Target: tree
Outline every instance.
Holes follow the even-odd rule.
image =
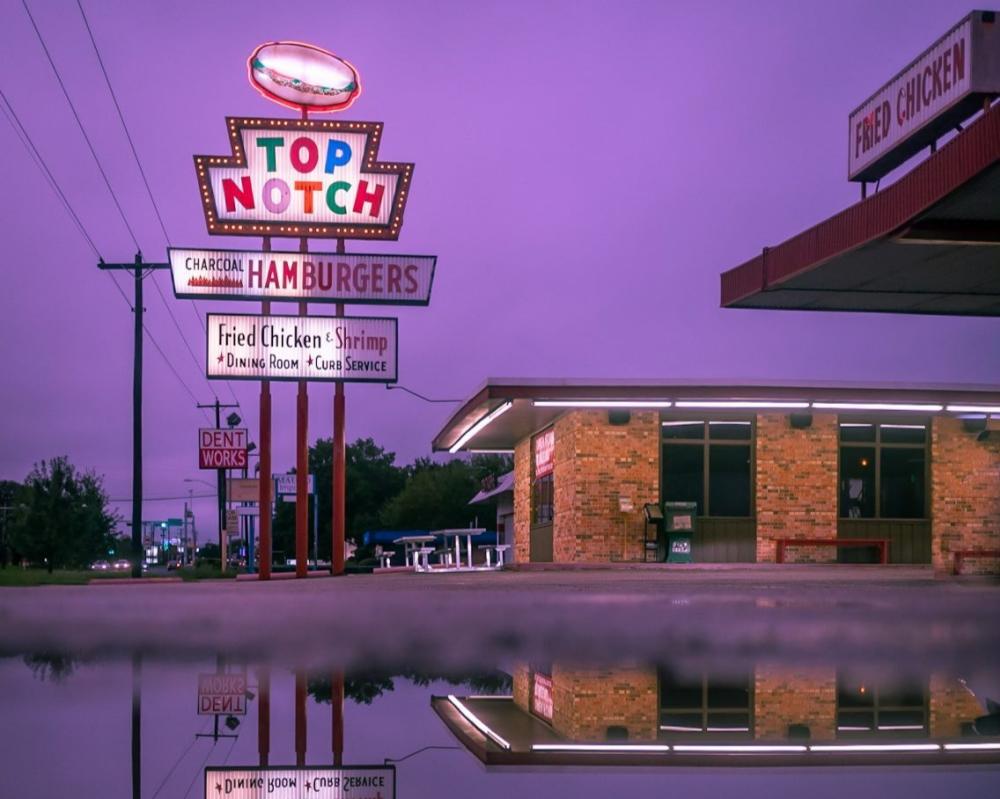
[[[10,533],[23,489],[22,484],[12,480],[0,480],[0,567],[6,567],[12,560],[13,554]]]
[[[482,479],[491,473],[496,476],[510,470],[510,459],[504,456],[488,455],[476,455],[469,460],[455,459],[441,465],[426,458],[417,459],[410,469],[409,477],[403,490],[387,503],[381,515],[382,525],[389,529],[423,529],[430,530],[467,527],[483,514],[483,508],[469,505],[469,501],[479,490]]]
[[[85,567],[96,558],[103,556],[112,544],[112,534],[118,520],[108,509],[108,500],[100,477],[92,472],[79,473],[66,457],[59,457],[38,463],[27,477],[11,530],[11,545],[32,562],[44,562],[50,572],[57,567]]]
[[[378,446],[370,437],[347,445],[345,454],[346,468],[346,537],[357,542],[366,530],[378,527],[380,513],[386,502],[402,490],[406,480],[406,469],[395,465],[395,453]],[[318,522],[319,558],[329,559],[331,551],[332,498],[332,439],[319,439],[309,450],[309,469],[315,476],[319,517]],[[274,525],[274,551],[283,551],[290,557],[294,552],[295,505],[289,503],[278,503]],[[310,540],[312,533],[312,519],[310,515]]]

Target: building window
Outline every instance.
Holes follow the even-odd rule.
[[[840,425],[840,458],[839,477],[840,491],[839,514],[841,518],[926,519],[927,420],[905,423],[841,419]]]
[[[927,694],[925,685],[918,683],[881,684],[856,675],[839,672],[837,678],[837,737],[856,737],[883,736],[887,738],[926,735],[928,727],[927,712]]]
[[[752,676],[730,677],[723,680],[706,675],[693,679],[683,678],[668,671],[661,671],[659,675],[660,709],[660,737],[681,736],[702,733],[732,737],[750,737],[752,733],[751,723],[752,697]]]
[[[554,429],[550,428],[533,437],[532,446],[533,459],[532,472],[532,523],[536,525],[552,524],[554,513]]]
[[[666,419],[662,422],[663,448],[663,467],[662,496],[665,501],[688,501],[697,503],[699,516],[726,517],[750,517],[752,513],[752,453],[753,423],[749,420],[727,420],[695,421]]]

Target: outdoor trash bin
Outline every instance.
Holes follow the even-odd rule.
[[[697,502],[664,502],[665,531],[668,539],[668,553],[667,562],[674,563],[692,563],[692,540],[695,530],[695,522],[697,511]]]

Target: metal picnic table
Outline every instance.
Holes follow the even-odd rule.
[[[456,567],[461,567],[462,563],[459,539],[465,536],[466,540],[466,550],[469,570],[473,568],[472,551],[472,537],[486,532],[486,528],[456,528],[452,529],[448,529],[433,531],[433,536],[440,536],[446,539],[454,537],[454,548],[456,559]]]
[[[435,534],[428,534],[426,535],[413,535],[400,537],[394,540],[393,544],[402,544],[404,547],[404,552],[405,562],[407,566],[411,565],[415,568],[419,568],[418,561],[418,551],[426,545],[435,541]]]

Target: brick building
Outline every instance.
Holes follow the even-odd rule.
[[[699,506],[692,553],[696,562],[774,562],[777,539],[887,539],[890,563],[932,564],[938,572],[950,569],[955,551],[1000,549],[1000,388],[972,386],[906,386],[683,383],[676,381],[560,381],[490,379],[445,425],[433,442],[436,450],[505,450],[514,452],[514,544],[517,562],[603,563],[641,561],[650,556],[644,542],[654,534],[645,523],[644,504],[691,500]],[[871,554],[864,549],[790,545],[785,558],[790,561],[866,560]],[[966,570],[997,571],[997,558],[969,558]]]
[[[995,719],[964,682],[940,673],[893,678],[861,668],[759,664],[741,672],[682,675],[644,664],[582,667],[563,663],[517,664],[513,667],[511,696],[435,697],[431,705],[458,739],[488,765],[731,765],[735,755],[745,763],[784,765],[994,762],[1000,757],[1000,744],[988,736]]]

